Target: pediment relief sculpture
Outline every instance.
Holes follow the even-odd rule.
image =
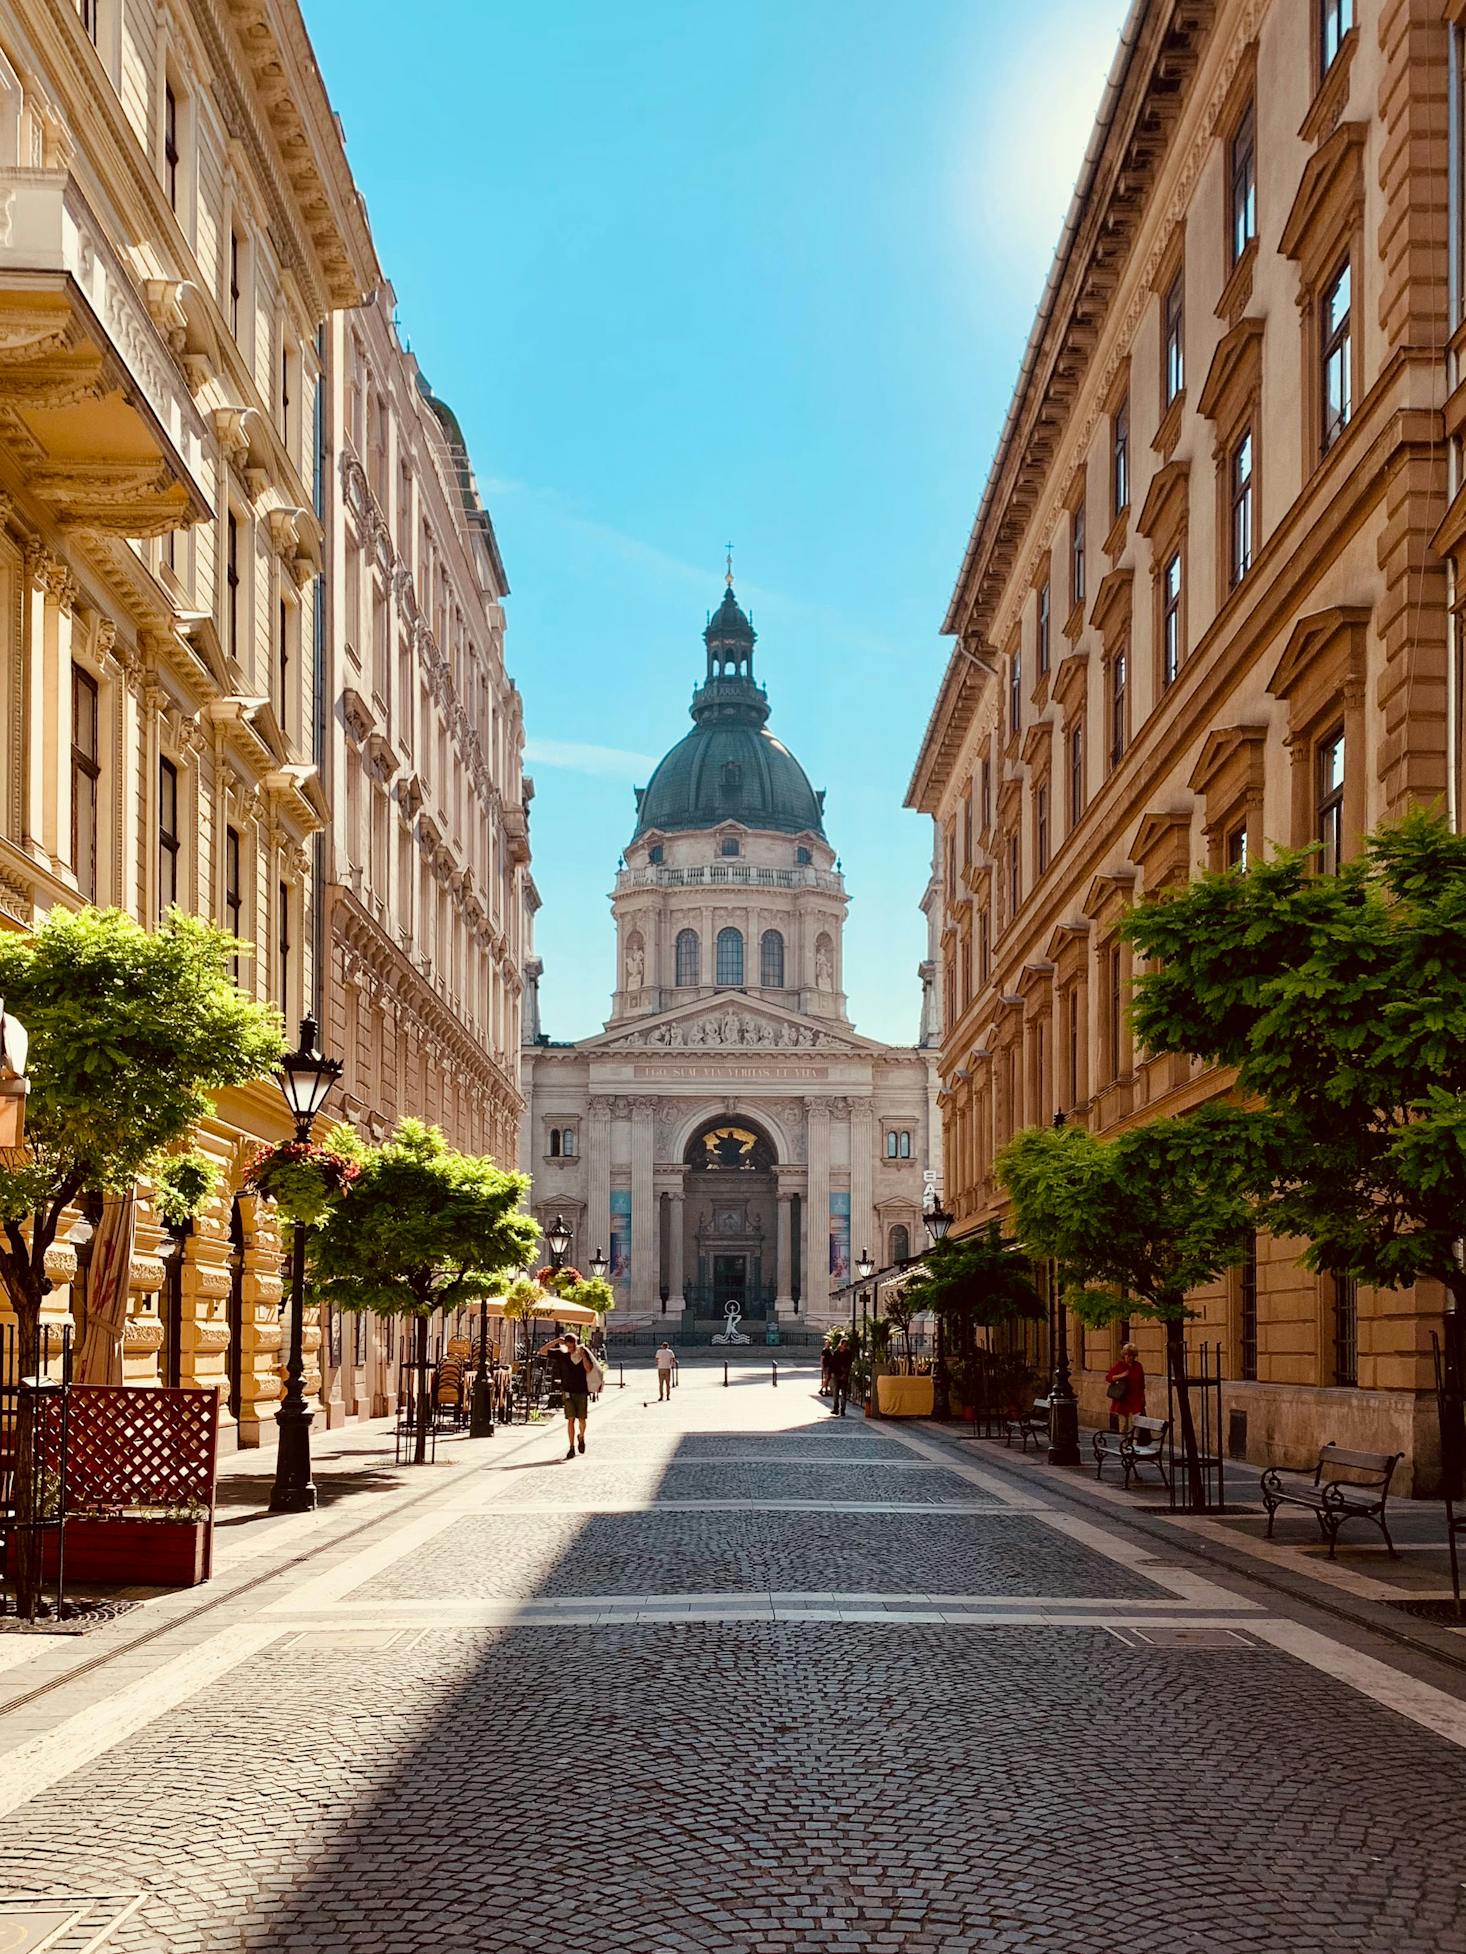
[[[710,1017],[659,1023],[625,1041],[630,1044],[668,1048],[804,1049],[838,1043],[813,1026],[768,1019],[730,1009]]]

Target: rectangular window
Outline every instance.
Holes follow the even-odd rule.
[[[1046,872],[1049,858],[1049,787],[1046,780],[1038,786],[1035,795],[1035,843],[1036,871],[1039,876]]]
[[[178,109],[177,99],[171,83],[164,83],[164,144],[165,186],[170,206],[176,213],[178,208],[179,178]]]
[[[1071,830],[1077,825],[1084,811],[1085,797],[1084,734],[1082,719],[1070,729],[1068,760],[1069,784],[1069,825]]]
[[[241,241],[238,233],[231,228],[229,250],[229,277],[228,310],[231,336],[237,341],[239,337],[241,290],[240,279],[241,257]]]
[[[1228,869],[1245,871],[1248,860],[1248,850],[1247,829],[1245,821],[1237,824],[1227,832],[1225,840],[1225,864]]]
[[[240,600],[239,543],[238,519],[231,508],[226,518],[226,636],[228,653],[232,661],[238,662],[240,646],[239,617]]]
[[[1165,293],[1163,304],[1163,406],[1168,407],[1181,394],[1184,384],[1184,270],[1179,270]]]
[[[278,718],[282,732],[288,736],[289,728],[290,680],[289,608],[285,599],[280,597],[277,609],[277,664]]]
[[[1162,593],[1162,685],[1167,688],[1176,680],[1183,654],[1181,632],[1182,566],[1180,551],[1176,551],[1167,560],[1163,570]]]
[[[1256,1234],[1253,1230],[1247,1237],[1244,1258],[1239,1270],[1239,1371],[1243,1381],[1256,1381],[1258,1374],[1258,1263]]]
[[[1329,1279],[1332,1292],[1332,1381],[1334,1385],[1352,1386],[1358,1383],[1358,1328],[1357,1283],[1352,1276],[1334,1274]]]
[[[1230,520],[1230,547],[1229,562],[1230,584],[1234,589],[1250,570],[1253,558],[1253,533],[1254,447],[1252,430],[1248,427],[1233,448],[1229,462]]]
[[[165,758],[160,760],[159,797],[159,843],[158,910],[161,918],[179,899],[181,846],[178,771],[174,763]]]
[[[1071,513],[1071,605],[1083,604],[1085,593],[1085,512],[1082,505]]]
[[[1038,592],[1037,617],[1037,669],[1040,676],[1048,675],[1051,663],[1051,583],[1046,579]]]
[[[1009,726],[1010,734],[1016,734],[1021,727],[1022,688],[1021,651],[1015,650],[1010,660],[1009,671]]]
[[[1256,140],[1255,106],[1249,103],[1231,139],[1229,177],[1230,199],[1230,262],[1234,267],[1255,237],[1257,229]]]
[[[1078,1105],[1080,1068],[1080,994],[1078,986],[1074,984],[1067,993],[1067,1019],[1068,1023],[1067,1064],[1068,1109],[1072,1110]]]
[[[1128,705],[1127,652],[1123,646],[1115,651],[1110,663],[1109,706],[1109,762],[1112,769],[1118,764],[1126,748]]]
[[[1119,403],[1112,420],[1112,515],[1115,519],[1130,506],[1129,410],[1128,396]]]
[[[1321,420],[1322,448],[1327,451],[1350,420],[1352,409],[1351,265],[1346,261],[1325,289],[1321,302],[1320,335],[1322,410]]]
[[[99,688],[92,676],[74,664],[72,671],[72,693],[71,770],[72,776],[71,861],[80,893],[90,902],[98,899],[98,816],[100,793]]]
[[[238,940],[243,937],[243,897],[241,837],[237,829],[228,825],[225,832],[224,891],[225,925],[230,934]],[[233,959],[233,977],[237,983],[240,975],[240,958],[236,954]]]
[[[291,1003],[290,978],[291,937],[290,930],[290,892],[288,883],[282,879],[278,885],[278,947],[280,1004],[288,1023]]]
[[[1010,921],[1015,917],[1020,906],[1022,896],[1020,839],[1016,832],[1009,836],[1008,853],[1009,914]]]
[[[1107,952],[1107,963],[1108,1054],[1111,1079],[1119,1079],[1123,1058],[1124,1018],[1124,983],[1122,953],[1121,947],[1116,943]]]
[[[1316,752],[1317,784],[1317,815],[1315,835],[1319,845],[1319,867],[1324,874],[1336,874],[1343,860],[1343,831],[1342,824],[1345,774],[1345,742],[1343,728],[1338,728],[1319,742]]]
[[[1320,40],[1320,79],[1328,73],[1339,54],[1344,40],[1354,25],[1354,0],[1319,0]]]
[[[978,941],[979,981],[985,985],[989,980],[991,973],[991,926],[989,910],[985,906],[978,914]]]
[[[992,822],[992,768],[990,759],[984,758],[981,765],[981,830],[984,834],[990,830]]]
[[[95,47],[98,40],[99,24],[98,17],[100,0],[80,0],[80,16],[83,28]]]

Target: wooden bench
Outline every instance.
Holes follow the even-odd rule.
[[[1097,1431],[1093,1436],[1092,1447],[1096,1463],[1096,1477],[1101,1479],[1106,1459],[1118,1459],[1122,1468],[1124,1489],[1128,1491],[1131,1481],[1144,1465],[1154,1464],[1164,1485],[1171,1486],[1164,1451],[1170,1428],[1170,1421],[1140,1415],[1132,1418],[1128,1432]]]
[[[1404,1453],[1389,1455],[1346,1450],[1330,1442],[1321,1448],[1312,1482],[1287,1481],[1272,1467],[1261,1476],[1261,1494],[1268,1513],[1267,1537],[1272,1538],[1276,1512],[1281,1505],[1294,1505],[1313,1513],[1329,1546],[1329,1559],[1335,1558],[1338,1532],[1351,1519],[1367,1520],[1380,1528],[1391,1557],[1398,1557],[1387,1528],[1386,1508],[1392,1477]]]
[[[1007,1421],[1005,1443],[1009,1450],[1015,1437],[1021,1440],[1022,1449],[1026,1452],[1031,1441],[1038,1448],[1048,1444],[1050,1435],[1049,1411],[1050,1406],[1048,1398],[1041,1398],[1034,1401],[1030,1412],[1016,1419]]]

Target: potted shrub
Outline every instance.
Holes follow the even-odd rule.
[[[187,1502],[171,1507],[141,1507],[102,1512],[68,1512],[65,1528],[65,1563],[68,1580],[144,1586],[179,1587],[197,1585],[211,1578],[212,1532],[208,1508],[200,1502]],[[46,1541],[46,1576],[55,1576],[56,1539],[53,1534]]]

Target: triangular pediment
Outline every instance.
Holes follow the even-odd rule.
[[[802,1051],[851,1056],[877,1054],[890,1048],[849,1030],[739,992],[731,992],[691,1001],[664,1012],[614,1025],[598,1036],[580,1042],[578,1049],[600,1053],[650,1049],[664,1051],[725,1052],[746,1062],[750,1054]]]

